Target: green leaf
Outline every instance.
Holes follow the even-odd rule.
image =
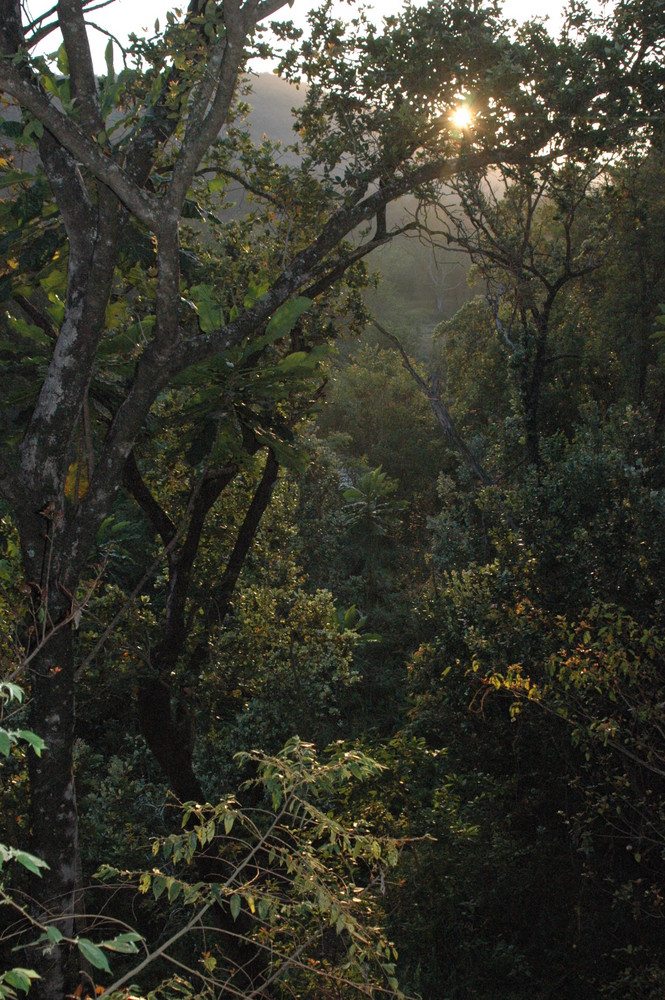
[[[13,744],[8,732],[4,729],[0,729],[0,754],[6,757],[9,756],[10,751]]]
[[[105,59],[109,81],[112,82],[115,80],[115,74],[113,60],[113,43],[110,39],[105,50]]]
[[[28,743],[33,749],[37,756],[41,757],[41,752],[47,747],[43,739],[33,732],[29,730],[18,730],[16,734],[18,737]]]
[[[100,947],[94,944],[86,938],[79,938],[77,943],[79,950],[83,956],[93,967],[110,973],[110,968],[106,957]]]
[[[69,75],[69,68],[67,51],[64,42],[63,43],[58,50],[56,59],[57,67],[61,73],[65,76]]]
[[[213,333],[225,324],[222,310],[216,300],[214,286],[207,284],[199,284],[190,288],[189,293],[192,301],[196,307],[201,329],[204,333]]]
[[[7,700],[22,703],[23,697],[23,691],[21,687],[10,682],[2,682],[0,685],[0,697]]]
[[[231,832],[235,820],[235,816],[231,813],[227,813],[224,817],[224,828],[227,835]]]
[[[161,875],[154,875],[152,888],[155,900],[158,900],[167,888],[167,878]]]
[[[277,369],[281,372],[288,372],[303,366],[303,362],[307,361],[308,357],[307,352],[295,352],[278,361]]]
[[[9,170],[0,175],[0,189],[20,183],[24,183],[29,182],[35,179],[35,175],[19,170]]]
[[[182,883],[174,879],[170,879],[168,886],[168,896],[169,902],[175,902],[182,892]]]
[[[243,304],[246,309],[251,309],[268,290],[269,286],[269,282],[265,280],[256,283],[251,281],[243,300]]]
[[[40,75],[40,81],[45,90],[53,96],[59,99],[60,95],[56,82],[50,73],[45,73]]]
[[[118,935],[114,938],[110,940],[101,942],[100,945],[105,949],[114,952],[125,954],[136,954],[138,950],[137,944],[143,940],[142,936],[136,932],[127,932]]]
[[[59,98],[65,112],[70,113],[73,108],[73,103],[71,99],[71,89],[70,80],[67,78],[58,83]]]
[[[271,343],[290,333],[298,320],[312,306],[312,300],[304,296],[300,296],[289,300],[279,307],[270,320],[266,328],[267,343]]]
[[[60,943],[63,939],[63,935],[61,931],[55,926],[51,925],[46,928],[46,936],[49,942],[56,944]]]
[[[241,898],[238,894],[231,895],[230,904],[230,912],[235,922],[240,912],[241,908]]]
[[[225,190],[228,186],[228,182],[227,178],[221,175],[218,175],[212,178],[206,180],[208,190],[212,193]]]
[[[23,851],[15,851],[14,856],[15,860],[28,870],[33,873],[41,877],[41,869],[48,868],[48,864],[41,859],[33,855]]]
[[[0,981],[4,980],[9,986],[27,993],[29,991],[32,981],[41,978],[33,969],[15,968],[8,971],[1,977]]]

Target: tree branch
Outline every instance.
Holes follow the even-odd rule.
[[[133,497],[148,518],[154,529],[160,536],[167,550],[176,533],[176,527],[168,515],[158,503],[144,481],[137,464],[135,454],[132,449],[126,460],[123,471],[123,484]]]
[[[268,506],[277,479],[279,464],[273,451],[269,448],[262,476],[240,528],[223,576],[213,592],[217,624],[221,624],[225,619],[230,609],[232,596],[241,571],[244,565],[264,514]]]
[[[482,485],[493,488],[497,494],[501,511],[506,523],[513,532],[519,536],[519,528],[506,508],[497,481],[489,475],[461,436],[447,408],[443,402],[438,387],[438,380],[435,375],[430,386],[417,372],[399,339],[374,319],[374,324],[381,334],[387,338],[397,349],[400,354],[404,366],[426,396],[432,410],[444,434],[459,453],[464,461]]]
[[[238,473],[238,466],[234,465],[210,474],[205,477],[191,510],[189,524],[182,547],[173,560],[173,567],[169,581],[166,606],[166,620],[163,639],[161,643],[161,659],[173,665],[182,651],[187,634],[185,623],[185,609],[191,578],[192,569],[199,547],[201,536],[208,513],[223,491],[233,480]]]
[[[14,293],[13,299],[23,310],[36,326],[37,326],[54,342],[57,338],[58,333],[49,317],[40,310],[22,294]]]
[[[77,0],[58,0],[58,22],[62,33],[68,61],[72,91],[72,99],[76,101],[81,120],[89,135],[96,135],[104,130],[99,105],[97,86],[81,3]]]
[[[111,189],[129,210],[153,232],[158,228],[159,210],[159,200],[135,184],[127,173],[93,141],[69,118],[56,107],[38,88],[32,81],[25,80],[14,65],[7,59],[0,59],[0,89],[11,95],[25,108],[42,122],[44,126],[63,147],[78,161],[84,164],[94,175]]]

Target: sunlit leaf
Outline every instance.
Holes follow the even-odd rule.
[[[265,334],[268,343],[274,342],[291,332],[299,318],[310,309],[312,302],[309,298],[301,296],[289,300],[277,309],[267,325]]]
[[[33,855],[23,851],[16,851],[14,854],[15,860],[32,873],[41,877],[41,869],[47,869],[48,867],[47,863],[41,859]]]
[[[4,973],[0,980],[12,987],[26,993],[30,990],[32,982],[40,978],[40,977],[34,970],[22,968],[14,968]]]

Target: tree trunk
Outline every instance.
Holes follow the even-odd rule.
[[[74,727],[75,723],[74,670],[71,625],[65,624],[47,640],[31,662],[31,727],[47,744],[40,758],[34,753],[29,754],[32,837],[32,851],[49,865],[39,884],[39,903],[34,913],[40,921],[53,922],[66,938],[75,936],[75,908],[79,855],[78,822],[73,766]],[[59,947],[35,955],[34,963],[42,978],[33,988],[31,995],[46,1000],[58,1000],[75,987],[75,971],[68,967],[68,955],[64,948]],[[47,629],[68,614],[62,598],[53,587],[49,596]]]
[[[546,320],[536,324],[535,348],[530,370],[527,368],[522,379],[521,391],[525,425],[525,456],[527,464],[531,466],[538,466],[540,462],[540,408],[546,361],[547,336],[548,332]],[[525,326],[525,341],[527,340],[526,325]]]
[[[171,788],[181,802],[192,801],[203,802],[205,797],[199,782],[194,772],[192,758],[192,735],[189,714],[179,723],[174,718],[171,703],[172,690],[167,675],[141,680],[138,691],[138,712],[140,728],[149,748],[168,780]]]
[[[200,506],[196,504],[183,546],[172,556],[163,639],[151,656],[152,674],[138,681],[138,713],[141,732],[176,796],[182,801],[204,801],[204,793],[194,771],[192,756],[194,746],[192,713],[186,705],[178,713],[173,708],[174,694],[171,678],[183,653],[190,631],[185,614],[191,576],[206,515],[225,486],[235,477],[234,473],[211,480],[212,488],[209,495],[199,494]],[[273,452],[269,449],[262,475],[239,531],[224,573],[210,594],[210,606],[215,608],[213,619],[220,626],[229,611],[233,592],[271,498],[279,470],[279,464]],[[158,523],[161,510],[145,489],[135,462],[128,465],[127,480],[135,498],[141,498],[143,510],[149,511],[154,524]],[[190,656],[187,672],[192,689],[196,686],[205,647],[196,649]],[[168,526],[164,525],[163,538],[168,537]]]

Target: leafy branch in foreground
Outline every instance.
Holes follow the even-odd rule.
[[[44,947],[51,949],[60,945],[66,945],[76,947],[84,960],[95,968],[111,972],[103,948],[109,951],[128,954],[137,952],[137,943],[142,937],[134,931],[123,932],[110,939],[96,944],[84,937],[70,938],[64,935],[55,923],[44,923],[31,916],[25,906],[18,902],[16,896],[0,876],[0,906],[14,910],[23,922],[42,933],[32,947]],[[0,682],[0,757],[8,758],[14,749],[26,742],[39,757],[46,748],[43,740],[32,731],[21,729],[7,729],[3,724],[7,709],[14,703],[21,704],[24,696],[23,688],[9,682]],[[0,973],[0,1000],[11,1000],[18,996],[18,991],[28,994],[32,984],[41,977],[33,968],[15,967]],[[44,860],[23,850],[0,843],[0,875],[9,863],[16,863],[28,872],[41,878],[43,870],[49,868]]]
[[[22,741],[28,742],[38,755],[42,753],[43,742],[31,731],[15,729],[9,730],[3,725],[6,708],[13,702],[21,703],[23,699],[23,690],[12,683],[0,683],[0,756],[7,758],[15,747]],[[5,887],[4,881],[1,876],[4,868],[9,862],[15,862],[34,874],[41,876],[41,869],[45,867],[45,862],[27,852],[0,843],[0,907],[13,902]],[[39,977],[33,969],[16,967],[0,972],[0,1000],[10,1000],[18,995],[17,990],[27,993],[33,980]]]
[[[240,761],[256,773],[242,787],[242,795],[257,804],[243,808],[233,796],[212,805],[185,804],[181,832],[153,845],[159,864],[149,872],[124,872],[105,866],[98,877],[135,885],[140,893],[169,902],[179,927],[139,963],[120,975],[101,995],[111,996],[131,982],[133,991],[155,989],[154,972],[166,962],[187,977],[187,986],[199,996],[249,998],[270,995],[319,995],[333,983],[336,996],[377,995],[401,996],[395,974],[396,952],[376,924],[380,908],[377,897],[384,887],[384,871],[397,863],[400,844],[335,820],[332,808],[340,787],[350,781],[376,777],[383,768],[359,752],[336,749],[328,761],[320,761],[313,747],[294,737],[276,757],[257,751],[238,755]],[[204,882],[197,879],[203,857],[210,872]],[[153,979],[144,975],[152,965]]]

